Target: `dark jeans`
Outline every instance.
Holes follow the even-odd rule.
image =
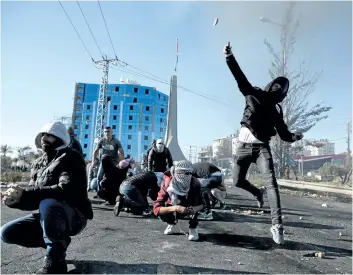
[[[275,176],[273,161],[270,148],[268,144],[251,144],[241,143],[237,150],[233,170],[233,181],[236,187],[238,187],[248,191],[256,197],[259,197],[260,193],[259,189],[246,180],[247,172],[251,163],[255,163],[260,171],[264,180],[264,183],[267,190],[267,195],[271,211],[272,224],[282,224],[282,219],[280,199],[278,185]]]
[[[133,213],[139,213],[143,211],[144,210],[148,209],[149,205],[147,199],[147,189],[146,191],[142,190],[140,190],[134,185],[127,183],[123,183],[120,187],[120,194],[124,196],[124,206],[130,208]]]
[[[158,216],[162,221],[167,223],[169,225],[175,225],[176,223],[176,218],[174,213],[169,213],[171,214],[163,215]],[[192,229],[197,228],[198,224],[198,220],[197,219],[198,213],[197,213],[191,217],[189,221],[189,228]],[[178,218],[182,217],[182,215],[177,214],[177,218]]]
[[[87,219],[76,209],[65,203],[60,202],[54,199],[44,199],[39,206],[39,213],[34,213],[7,223],[1,227],[1,238],[3,242],[10,244],[15,244],[26,247],[39,247],[46,248],[46,255],[54,259],[64,259],[66,256],[66,251],[70,241],[70,237],[79,234],[85,227],[87,223]]]

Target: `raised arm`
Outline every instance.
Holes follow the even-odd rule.
[[[223,51],[226,57],[226,61],[229,68],[234,77],[237,82],[240,92],[245,96],[251,94],[253,87],[247,79],[245,75],[242,71],[232,52],[230,44],[230,42],[228,42],[228,44],[224,46],[224,51]]]

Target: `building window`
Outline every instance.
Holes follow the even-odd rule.
[[[148,150],[148,146],[146,145],[144,145],[144,150]]]
[[[133,120],[133,116],[130,115],[129,118],[130,121]]]
[[[89,129],[89,125],[85,125],[85,129]]]
[[[115,88],[115,92],[119,92],[119,87],[117,85]]]
[[[147,121],[149,121],[149,116],[146,116],[145,119]]]
[[[114,106],[114,110],[117,110],[117,107],[119,106],[115,105]]]
[[[89,120],[90,118],[90,116],[88,115],[86,115],[86,120]]]
[[[78,129],[78,125],[74,125],[74,129]]]
[[[160,99],[160,94],[158,94],[158,99]]]
[[[147,88],[145,91],[146,96],[148,93],[149,95],[149,90]]]
[[[165,130],[162,128],[160,128],[160,132],[163,132]]]
[[[87,148],[87,144],[84,144],[84,148]]]
[[[84,138],[87,139],[88,138],[88,134],[85,134]]]
[[[77,116],[75,116],[75,120],[78,120],[80,118]]]
[[[117,116],[115,115],[113,115],[113,120],[117,120]]]
[[[148,140],[148,136],[144,136],[144,140],[147,141]]]
[[[166,97],[164,95],[163,99],[164,97],[164,101],[166,101]]]
[[[146,111],[149,111],[150,110],[150,106],[146,106]]]
[[[130,105],[130,110],[133,110],[133,105]]]
[[[127,148],[129,150],[131,150],[131,145],[128,145]]]
[[[137,103],[137,98],[134,98],[133,101],[133,103]]]
[[[129,125],[128,128],[130,130],[132,130],[132,125]]]
[[[148,131],[149,129],[149,127],[147,126],[145,126],[145,131]]]
[[[90,107],[92,106],[88,105],[87,106],[87,110],[90,110]]]
[[[163,118],[160,118],[160,122],[163,123]]]
[[[134,88],[134,92],[137,93],[138,92],[138,88]]]
[[[112,129],[116,129],[116,125],[112,125]]]
[[[128,135],[128,140],[131,140],[132,139],[132,135]]]
[[[164,108],[161,108],[161,113],[164,113]]]
[[[111,102],[111,97],[109,95],[107,98],[108,103],[110,100]]]

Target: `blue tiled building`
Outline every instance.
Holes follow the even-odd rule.
[[[144,86],[134,83],[121,83],[117,84],[109,84],[108,87],[107,125],[112,126],[113,135],[121,141],[125,154],[133,157],[137,161],[141,161],[141,154],[147,151],[150,146],[153,139],[164,138],[166,133],[168,105],[169,97],[165,94],[156,90],[156,88]],[[85,160],[90,160],[93,151],[94,135],[96,119],[97,106],[100,84],[76,83],[75,91],[74,104],[72,119],[75,133],[81,144],[85,155]]]

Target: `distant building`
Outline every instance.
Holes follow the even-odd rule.
[[[295,162],[297,166],[299,165],[298,169],[301,170],[302,165],[304,174],[314,171],[318,170],[326,163],[328,163],[339,166],[343,166],[344,164],[345,159],[346,155],[344,154],[331,154],[331,155],[309,156],[299,157],[301,156],[292,157]],[[303,162],[303,165],[300,164]]]
[[[210,162],[212,160],[213,156],[212,145],[208,145],[210,146],[201,147],[199,150],[198,155],[198,161],[201,162]]]
[[[108,92],[107,99],[108,103],[107,110],[107,124],[103,126],[111,126],[113,134],[116,138],[120,140],[126,155],[130,155],[137,161],[141,161],[141,154],[145,152],[150,148],[152,140],[160,138],[164,140],[166,132],[167,122],[168,103],[169,97],[165,94],[152,87],[142,86],[136,82],[127,80],[125,81],[121,80],[120,84],[108,84]],[[86,161],[91,159],[93,148],[96,119],[97,106],[100,84],[77,83],[75,89],[74,105],[72,117],[72,123],[74,127],[74,131],[82,146]]]
[[[326,139],[322,139],[324,140],[319,140],[314,142],[318,145],[316,146],[307,146],[304,148],[306,152],[305,153],[304,155],[313,156],[315,156],[330,155],[335,154],[335,143],[330,142]],[[310,155],[309,154],[310,151]]]

